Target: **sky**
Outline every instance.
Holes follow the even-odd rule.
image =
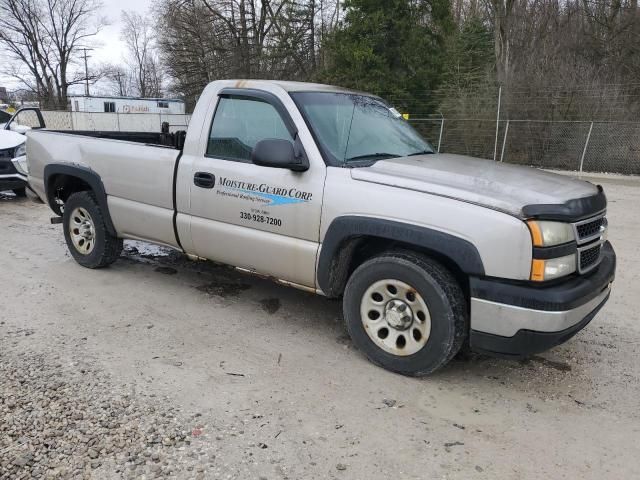
[[[94,39],[92,43],[96,45],[94,50],[90,52],[89,67],[105,63],[121,63],[123,59],[124,45],[120,39],[121,19],[121,10],[136,11],[147,15],[153,0],[102,0],[103,6],[97,16],[107,17],[109,25],[103,27],[101,31]],[[0,86],[6,86],[10,91],[17,87],[15,80],[5,77],[0,74]],[[4,61],[5,53],[0,46],[0,62]],[[83,87],[79,86],[79,93],[83,92]],[[102,88],[98,84],[97,89]]]

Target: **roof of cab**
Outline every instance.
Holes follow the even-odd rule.
[[[250,84],[256,82],[271,83],[280,87],[289,92],[318,92],[341,93],[358,94],[372,96],[372,94],[358,91],[341,87],[323,84],[293,81],[247,79],[242,80],[231,80],[236,88],[251,88]]]

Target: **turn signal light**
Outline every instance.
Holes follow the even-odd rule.
[[[546,281],[568,275],[576,271],[576,255],[574,254],[569,255],[557,258],[542,260],[544,259],[533,259],[532,262],[530,279],[533,281]]]

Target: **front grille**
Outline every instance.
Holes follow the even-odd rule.
[[[601,217],[578,225],[577,224],[576,228],[578,236],[578,240],[588,239],[597,235],[601,232],[601,227],[606,224],[605,217]]]
[[[4,150],[0,150],[0,174],[4,175],[18,173],[12,161],[14,149],[6,149]]]
[[[0,160],[11,160],[13,157],[14,150],[13,148],[11,149],[0,149]]]
[[[4,175],[18,173],[13,164],[14,163],[9,160],[0,160],[0,174]]]
[[[589,247],[579,251],[579,269],[580,273],[584,273],[588,271],[597,265],[600,259],[602,245],[599,241],[596,246]]]
[[[606,232],[608,223],[604,213],[597,216],[575,223],[574,227],[576,238],[578,245],[578,269],[579,273],[585,273],[596,267],[600,262],[602,246],[606,238]]]

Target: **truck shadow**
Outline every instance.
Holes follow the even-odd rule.
[[[346,330],[343,325],[340,301],[327,298],[280,284],[270,279],[241,272],[232,267],[207,260],[192,261],[181,252],[165,247],[160,247],[142,242],[126,240],[120,261],[125,261],[148,266],[154,272],[164,276],[175,277],[188,282],[195,290],[209,298],[214,305],[229,306],[238,303],[240,299],[255,303],[260,311],[264,312],[267,316],[276,316],[283,319],[295,321],[298,326],[311,322],[322,330],[324,326],[338,336],[337,342],[345,345]]]
[[[360,355],[346,332],[341,310],[341,302],[278,284],[270,280],[240,272],[230,267],[210,261],[193,261],[180,252],[167,248],[134,241],[126,241],[121,260],[147,266],[152,271],[162,276],[169,276],[188,281],[195,290],[207,296],[215,305],[227,307],[245,301],[254,303],[259,311],[263,311],[265,318],[276,316],[283,329],[293,325],[297,328],[314,328],[314,335],[332,336],[339,348],[353,350],[353,355]],[[506,385],[516,383],[518,376],[525,376],[531,380],[531,372],[542,376],[548,383],[551,376],[561,383],[571,372],[573,367],[563,359],[571,355],[569,347],[569,353],[561,353],[561,359],[550,359],[540,355],[518,360],[496,358],[463,350],[445,367],[424,380],[435,379],[447,381],[471,376],[478,380]],[[558,357],[557,352],[552,357]],[[568,348],[563,347],[562,352]]]

